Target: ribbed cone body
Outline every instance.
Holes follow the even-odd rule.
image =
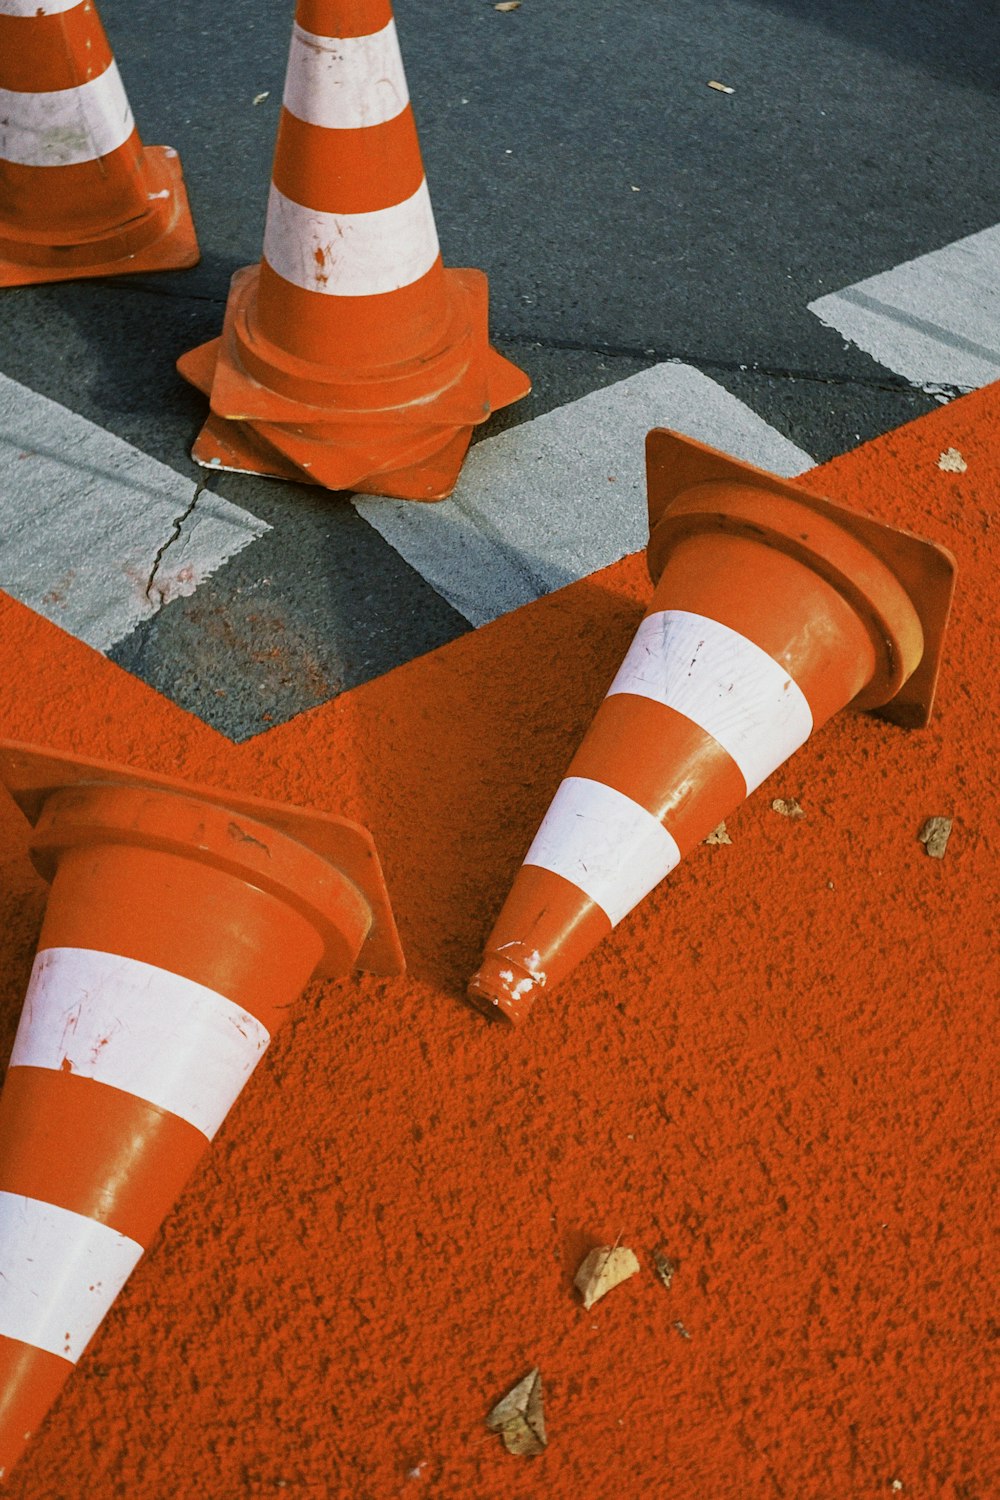
[[[287,476],[289,462],[301,479],[331,488],[369,487],[409,498],[436,499],[453,486],[474,425],[530,389],[527,378],[488,346],[486,278],[480,272],[444,270],[389,0],[339,1],[300,0],[291,44],[260,265],[234,277],[222,336],[179,360],[180,373],[210,396],[212,414],[193,452],[202,464]]]
[[[695,517],[669,517],[667,541],[653,537],[662,569],[649,610],[540,827],[486,944],[482,965],[470,984],[469,999],[485,1013],[521,1020],[541,991],[558,985],[647,893],[833,714],[852,701],[885,702],[916,667],[924,650],[920,619],[892,571],[855,537],[796,503],[724,485],[690,490]],[[735,518],[744,501],[759,508],[760,520],[749,526]]]
[[[147,787],[80,785],[48,794],[31,841],[34,861],[53,884],[0,1105],[0,1474],[10,1471],[248,1079],[285,1014],[318,967],[343,972],[352,968],[372,926],[372,910],[363,892],[320,853],[230,807]]]
[[[92,0],[7,0],[0,14],[0,102],[5,124],[0,141],[0,285],[10,286],[74,278],[186,267],[197,263],[198,251],[177,155],[168,148],[143,148],[119,74]]]

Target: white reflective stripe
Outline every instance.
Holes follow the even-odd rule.
[[[228,999],[188,979],[123,956],[86,949],[50,947],[37,953],[9,1065],[68,1071],[129,1093],[184,1119],[212,1139],[270,1041],[269,1034],[257,1020]]]
[[[62,13],[78,7],[85,0],[0,0],[0,15],[8,15],[34,18],[36,17]]]
[[[36,1199],[0,1190],[0,1333],[75,1364],[144,1251],[138,1243],[101,1222]]]
[[[308,291],[338,296],[365,296],[391,292],[416,282],[432,267],[440,252],[427,185],[425,180],[411,197],[387,209],[351,214],[336,214],[307,208],[285,197],[272,184],[264,237],[264,255],[271,268],[284,279]]]
[[[316,35],[294,24],[283,99],[286,110],[302,121],[327,128],[352,129],[381,124],[397,117],[407,107],[409,97],[394,20],[380,31],[363,37],[339,38]]]
[[[742,772],[749,794],[806,741],[812,729],[812,713],[803,693],[784,668],[750,640],[715,620],[682,610],[668,610],[645,617],[608,694],[630,693],[653,699],[679,712],[700,727],[726,750]]]
[[[35,93],[0,89],[0,158],[24,166],[55,167],[91,162],[118,149],[132,135],[134,121],[116,64],[112,61],[103,74],[75,88]]]
[[[600,906],[614,926],[680,862],[680,852],[673,838],[655,817],[629,797],[595,780],[570,776],[562,781],[523,863],[552,871],[570,881]]]

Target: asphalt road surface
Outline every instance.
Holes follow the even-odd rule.
[[[507,13],[485,0],[399,0],[395,11],[445,263],[488,272],[494,343],[534,377],[532,396],[494,417],[476,436],[480,442],[659,365],[676,361],[706,377],[808,457],[821,461],[929,410],[941,399],[824,324],[808,304],[997,224],[1000,211],[996,158],[1000,29],[996,8],[973,0],[599,0],[529,0]],[[293,7],[101,0],[100,8],[143,140],[180,151],[202,250],[201,265],[189,271],[0,292],[0,372],[173,469],[193,497],[202,472],[188,458],[206,403],[175,374],[176,356],[219,332],[231,273],[258,260]],[[237,474],[211,474],[208,489],[256,519],[254,535],[186,597],[174,597],[106,648],[113,659],[235,739],[243,739],[471,629],[469,615],[454,606],[343,495]],[[568,466],[600,407],[583,405],[560,431]],[[74,543],[84,557],[91,542],[83,525]],[[518,462],[498,443],[498,466]]]

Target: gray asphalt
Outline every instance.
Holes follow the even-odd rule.
[[[477,435],[488,436],[664,359],[693,363],[821,461],[934,406],[806,312],[809,301],[998,221],[1000,17],[995,7],[968,0],[595,0],[530,0],[504,14],[486,0],[398,0],[396,15],[445,262],[488,271],[495,344],[534,376],[532,397],[496,417]],[[192,271],[0,293],[0,368],[192,477],[203,477],[187,454],[206,405],[173,371],[176,355],[219,332],[231,272],[258,259],[293,6],[99,1],[143,140],[180,150],[202,249],[202,263]],[[188,599],[174,601],[112,651],[116,661],[238,740],[459,635],[469,627],[352,509],[343,496],[251,476],[212,475],[210,486],[274,526]],[[707,88],[710,78],[732,86],[731,96]]]

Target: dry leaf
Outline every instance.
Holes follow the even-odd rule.
[[[584,1308],[588,1310],[609,1291],[638,1272],[641,1268],[633,1251],[626,1246],[599,1246],[588,1254],[578,1269],[574,1279],[574,1285],[581,1294]]]
[[[933,816],[926,820],[918,835],[918,840],[924,844],[928,855],[941,860],[944,856],[953,824],[953,819],[940,816]]]
[[[542,1386],[539,1367],[535,1367],[492,1409],[486,1419],[486,1425],[492,1431],[499,1433],[508,1452],[520,1456],[536,1456],[543,1451],[547,1443],[543,1409]]]
[[[731,95],[735,92],[734,88],[717,81],[713,80],[708,82],[707,86],[716,91]]]
[[[254,96],[252,102],[254,106],[258,105],[267,99],[269,96],[270,90],[264,91]]]
[[[495,3],[493,7],[496,10],[502,12],[510,12],[519,8],[523,0],[500,0],[500,3]]]
[[[968,466],[958,449],[952,447],[941,453],[938,463],[939,469],[947,472],[962,473],[966,471]]]
[[[781,815],[791,819],[800,819],[806,816],[804,810],[795,799],[773,799],[771,805],[772,809]]]
[[[675,1265],[661,1249],[656,1249],[653,1253],[653,1259],[656,1273],[666,1289],[670,1289],[676,1269]]]
[[[673,1323],[675,1329],[684,1339],[689,1340],[691,1339],[691,1334],[686,1328],[682,1321],[678,1320]]]
[[[721,822],[703,841],[706,845],[712,846],[723,845],[731,845],[732,841],[726,829],[725,823]]]

